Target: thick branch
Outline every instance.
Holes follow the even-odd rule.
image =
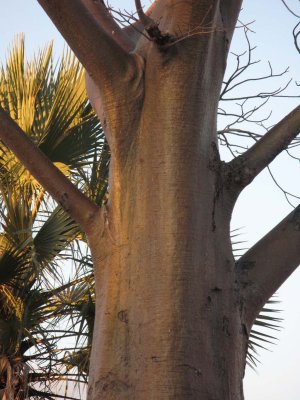
[[[104,5],[101,1],[94,4],[94,0],[37,0],[41,5],[75,53],[78,58],[95,82],[100,88],[111,86],[115,81],[116,87],[123,78],[128,77],[128,73],[133,72],[135,64],[134,58],[126,49],[131,46],[127,41],[126,36],[117,26],[109,15]]]
[[[235,175],[234,180],[242,187],[244,187],[252,181],[258,174],[274,160],[276,156],[284,150],[292,140],[296,138],[300,131],[300,106],[298,106],[282,120],[272,128],[258,141],[248,150],[240,156],[231,161],[228,165],[232,170]]]
[[[242,289],[242,294],[244,298],[247,322],[252,323],[257,314],[266,302],[300,264],[300,205],[257,243],[238,260],[237,265],[237,272]]]
[[[96,22],[98,23],[99,29],[104,29],[107,33],[109,35],[115,40],[127,51],[132,51],[134,47],[134,44],[124,30],[119,26],[105,6],[102,0],[95,1],[87,0],[82,0],[82,2],[86,7],[88,11],[92,14]]]
[[[35,145],[12,119],[8,115],[1,107],[0,109],[0,138],[13,152],[20,161],[51,195],[71,216],[81,226],[84,231],[87,231],[95,214],[100,208],[90,200],[73,185],[69,180]]]

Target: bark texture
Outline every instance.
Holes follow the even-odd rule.
[[[112,148],[112,160],[110,200],[107,210],[102,210],[100,227],[90,239],[95,268],[97,290],[96,321],[90,372],[89,399],[242,399],[242,380],[245,362],[247,335],[241,318],[239,291],[235,283],[235,268],[229,238],[229,224],[233,204],[230,193],[222,184],[222,170],[216,143],[216,113],[228,47],[228,42],[220,8],[208,1],[190,5],[180,2],[158,2],[151,15],[154,21],[160,21],[159,27],[161,36],[168,32],[169,42],[162,46],[143,38],[138,43],[134,53],[138,56],[137,71],[126,96],[118,105],[116,119],[105,118],[107,134]],[[90,95],[102,120],[110,113],[111,104],[99,93],[94,96],[90,88]],[[211,27],[209,34],[189,36],[190,27],[205,20]],[[185,32],[187,37],[179,38],[179,32]]]
[[[300,111],[299,106],[254,146],[233,162],[227,164],[220,161],[217,145],[216,128],[217,107],[230,43],[241,6],[241,0],[156,0],[145,14],[137,1],[140,19],[133,27],[121,30],[112,19],[102,1],[84,0],[70,0],[38,0],[65,37],[87,70],[87,91],[104,129],[112,154],[109,204],[100,210],[73,190],[64,179],[58,184],[70,191],[69,208],[87,232],[95,269],[96,293],[96,317],[91,360],[88,400],[243,400],[242,380],[244,372],[248,337],[254,319],[267,299],[300,263],[299,207],[255,246],[235,266],[230,242],[229,225],[234,204],[240,191],[272,160],[277,156],[300,131]],[[35,161],[43,164],[46,172],[55,173],[33,148],[31,161],[19,151],[17,155],[36,176]],[[55,198],[58,192],[45,173],[37,177]],[[2,117],[0,127],[5,130],[9,125],[17,142],[21,133]],[[0,129],[1,138],[14,149],[13,143]]]

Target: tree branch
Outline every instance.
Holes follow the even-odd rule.
[[[141,36],[146,36],[143,32],[145,28],[141,20],[137,19],[134,14],[131,14],[125,11],[117,10],[111,6],[108,6],[107,10],[115,16],[117,15],[116,19],[114,19],[114,22],[118,21],[123,27],[122,30],[123,34],[129,38],[130,45],[133,46],[129,50],[133,51],[137,43]],[[154,9],[157,4],[157,0],[155,0],[147,10],[145,13],[146,17],[150,18],[152,13]]]
[[[38,0],[39,4],[41,5],[75,53],[78,58],[94,81],[100,89],[106,88],[110,91],[113,84],[117,87],[120,81],[126,79],[134,73],[135,67],[135,58],[128,51],[131,46],[128,38],[112,19],[102,1],[96,3],[92,0]]]
[[[135,0],[135,4],[137,13],[139,17],[139,19],[145,28],[146,30],[151,24],[155,25],[155,23],[147,13],[144,13],[140,0]]]
[[[99,29],[104,29],[108,35],[109,35],[115,40],[127,51],[132,51],[134,47],[134,43],[132,42],[130,37],[126,33],[117,23],[109,11],[104,4],[102,0],[95,1],[87,0],[82,0],[82,2],[94,18],[98,25]]]
[[[236,183],[243,188],[249,184],[258,174],[274,160],[276,156],[284,150],[292,140],[296,138],[300,131],[300,106],[298,106],[284,118],[272,128],[258,141],[248,150],[244,153],[227,164],[234,176],[233,178]]]
[[[86,233],[90,226],[93,218],[100,208],[74,186],[69,180],[42,152],[28,137],[0,106],[0,138],[13,152],[20,161],[41,184],[49,193],[80,226]]]
[[[137,13],[141,24],[144,28],[148,35],[150,39],[158,45],[163,45],[170,44],[174,39],[172,36],[167,33],[162,32],[159,27],[159,23],[154,20],[150,17],[150,15],[153,9],[154,5],[152,5],[151,10],[145,13],[143,10],[140,0],[135,0],[135,4]]]
[[[258,242],[239,259],[236,264],[238,278],[241,285],[242,296],[244,300],[246,319],[251,325],[257,314],[266,302],[300,264],[300,205]]]

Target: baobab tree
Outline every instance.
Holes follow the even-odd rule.
[[[230,43],[242,4],[242,0],[157,0],[145,14],[139,0],[135,0],[139,20],[129,28],[121,29],[101,0],[38,0],[87,70],[87,91],[100,119],[111,150],[109,202],[100,208],[76,188],[22,133],[21,129],[1,109],[0,116],[1,138],[54,198],[81,226],[87,235],[93,259],[96,287],[96,315],[90,369],[88,400],[122,399],[243,400],[242,378],[244,374],[248,337],[254,320],[264,304],[300,263],[300,207],[298,207],[235,263],[230,242],[230,218],[238,196],[264,168],[296,138],[300,130],[300,106],[296,108],[240,156],[227,163],[220,159],[217,141],[216,116]]]

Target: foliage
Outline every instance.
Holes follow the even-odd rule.
[[[90,344],[94,311],[93,278],[90,267],[75,271],[70,279],[62,266],[62,260],[75,257],[74,247],[79,239],[84,240],[79,228],[62,209],[54,204],[40,185],[24,168],[12,152],[0,143],[0,218],[1,222],[0,243],[0,391],[2,398],[52,398],[52,383],[64,380],[80,380],[80,376],[86,376],[88,369],[87,354]],[[70,51],[66,51],[59,62],[54,63],[51,44],[29,61],[25,59],[24,37],[20,36],[13,45],[6,64],[0,71],[0,104],[44,153],[69,177],[100,204],[106,192],[107,183],[108,151],[102,153],[104,143],[102,130],[86,98],[83,70]],[[94,185],[99,179],[102,175],[101,185]],[[68,338],[72,339],[70,348]]]
[[[267,333],[270,330],[277,331],[281,329],[281,324],[282,319],[274,316],[281,311],[276,308],[279,302],[274,295],[265,305],[255,320],[249,335],[246,363],[253,369],[255,370],[259,361],[258,354],[258,349],[267,349],[266,346],[273,344],[277,339],[277,338]],[[240,239],[241,233],[240,228],[238,228],[231,231],[231,240],[233,255],[237,261],[246,249],[245,245],[245,241]]]

